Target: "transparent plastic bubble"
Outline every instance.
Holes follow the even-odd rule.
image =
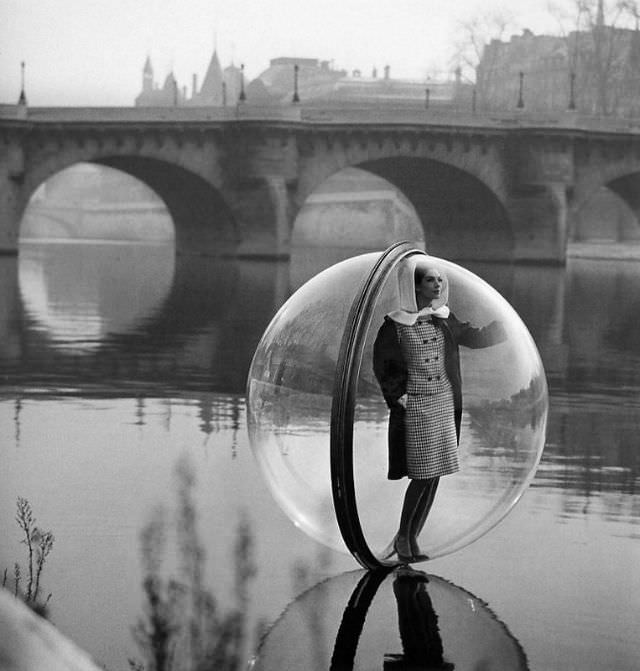
[[[373,344],[385,315],[398,307],[398,274],[406,260],[422,251],[402,249],[393,256],[375,253],[350,258],[321,272],[297,290],[276,314],[259,343],[249,372],[247,390],[249,437],[254,454],[275,499],[295,524],[315,540],[340,551],[350,551],[366,566],[344,537],[344,524],[339,524],[332,486],[332,410],[344,371],[338,371],[346,324],[361,317],[364,336],[357,344],[354,362],[342,384],[353,386],[352,454],[347,454],[347,486],[352,476],[355,499],[347,505],[354,507],[366,544],[376,558],[383,558],[397,531],[408,479],[389,480],[387,438],[389,411],[373,371]],[[427,258],[445,274],[449,283],[449,307],[459,320],[481,328],[498,319],[506,337],[499,343],[477,349],[459,347],[463,406],[460,431],[459,472],[441,477],[433,506],[418,539],[422,551],[432,559],[461,549],[487,532],[512,509],[534,476],[544,445],[548,400],[546,381],[540,355],[525,325],[505,299],[481,278],[453,263],[434,257]],[[384,277],[377,285],[362,289],[373,268]]]

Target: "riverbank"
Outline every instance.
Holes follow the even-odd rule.
[[[640,261],[640,241],[622,242],[598,242],[570,243],[567,248],[567,258],[611,260]]]

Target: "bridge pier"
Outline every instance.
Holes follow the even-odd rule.
[[[235,186],[231,202],[231,209],[234,214],[239,234],[239,242],[235,252],[239,256],[266,256],[274,258],[287,257],[290,251],[290,245],[292,206],[286,179],[280,175],[267,175],[243,181]]]
[[[573,148],[569,143],[547,138],[543,136],[534,135],[526,138],[515,138],[508,149],[507,161],[512,177],[511,188],[507,199],[506,208],[511,221],[514,238],[513,259],[517,261],[533,261],[562,264],[566,263],[566,252],[568,236],[568,207],[567,188],[575,182]]]
[[[506,208],[512,225],[514,247],[512,256],[514,261],[532,261],[564,264],[566,260],[568,207],[565,183],[553,182],[548,184],[541,184],[520,189],[518,193],[510,195]]]
[[[23,185],[25,168],[24,153],[21,145],[15,142],[9,142],[6,152],[0,151],[0,174],[2,178],[3,186],[0,190],[0,246],[0,254],[17,254],[18,248],[19,227],[24,207]]]

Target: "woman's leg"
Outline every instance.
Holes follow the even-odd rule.
[[[439,476],[422,481],[426,483],[422,491],[422,494],[417,503],[416,513],[413,518],[410,533],[410,537],[413,541],[412,552],[415,554],[422,554],[417,543],[417,539],[423,528],[434,501],[439,481]]]
[[[430,480],[411,479],[406,491],[401,514],[399,529],[396,540],[396,549],[399,555],[407,557],[413,556],[412,541],[414,539],[413,532],[418,521],[415,516],[420,513],[420,503],[423,497],[429,489]]]

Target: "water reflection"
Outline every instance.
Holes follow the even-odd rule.
[[[15,429],[18,433],[22,399],[29,394],[65,393],[83,396],[135,396],[139,398],[139,422],[143,423],[145,396],[189,395],[202,404],[202,430],[208,434],[215,428],[217,411],[201,396],[212,391],[242,395],[248,369],[256,345],[273,314],[296,287],[293,281],[304,269],[291,264],[223,259],[175,258],[163,247],[107,245],[30,245],[22,247],[20,259],[0,258],[0,373],[5,391],[16,394]],[[502,264],[465,264],[499,290],[519,312],[537,342],[548,378],[552,404],[546,450],[537,479],[589,496],[600,491],[637,492],[639,470],[635,446],[640,424],[640,346],[632,323],[640,308],[640,264],[571,259],[566,269]],[[336,260],[331,252],[316,255],[314,270]]]
[[[287,521],[274,504],[251,457],[244,429],[244,386],[253,351],[270,319],[295,287],[291,277],[304,274],[282,262],[176,258],[170,286],[148,288],[139,313],[128,308],[137,300],[135,286],[109,297],[110,272],[119,266],[100,262],[99,291],[82,295],[102,296],[100,343],[79,354],[76,341],[53,336],[18,286],[20,259],[0,257],[0,532],[0,566],[10,566],[21,547],[13,532],[16,497],[26,496],[57,539],[46,583],[55,592],[52,619],[112,671],[126,667],[124,652],[131,644],[130,626],[140,613],[141,600],[137,535],[153,506],[166,495],[176,454],[188,449],[203,483],[197,495],[203,506],[203,542],[216,565],[214,580],[224,598],[233,582],[231,526],[247,501],[256,538],[256,598],[250,604],[250,619],[273,619],[291,597],[290,569],[318,553],[317,547]],[[640,264],[570,260],[566,268],[464,263],[495,286],[515,307],[534,336],[545,364],[551,397],[546,450],[533,485],[512,517],[468,551],[449,557],[441,567],[465,585],[488,597],[524,644],[533,668],[636,669],[638,656],[637,548],[640,509],[637,437],[640,430],[640,350],[634,324],[640,293]],[[307,655],[330,664],[347,599],[363,575],[359,572],[337,580],[339,596],[319,586],[286,616],[292,634],[311,642]],[[356,661],[372,649],[371,668],[381,668],[385,654],[403,654],[391,577],[371,605],[357,648]],[[431,575],[425,588],[438,619],[445,660],[464,668],[448,646],[456,638],[446,605],[447,586]],[[53,281],[50,293],[47,274],[57,263],[42,261],[41,294],[65,301],[66,316],[80,328],[86,316],[63,291],[80,291],[67,281]],[[332,552],[315,579],[350,569],[349,558]],[[162,269],[145,268],[154,256],[137,256],[138,268],[121,272],[124,277],[167,276]],[[372,430],[385,432],[385,413],[362,415]],[[286,639],[286,627],[276,624],[262,652],[274,648],[273,641]],[[461,609],[477,603],[474,597],[455,587]],[[75,254],[87,254],[88,246],[76,245]],[[488,439],[494,428],[481,426]],[[384,622],[382,632],[370,623]]]
[[[562,339],[567,352],[565,371],[556,371],[551,380],[554,410],[549,428],[546,454],[538,481],[562,486],[565,490],[588,497],[600,492],[616,491],[622,494],[637,494],[640,469],[636,448],[640,422],[640,343],[633,325],[640,308],[640,263],[570,260],[566,273],[566,298],[563,316]],[[625,507],[610,501],[606,506],[610,515],[624,515]]]
[[[61,244],[51,245],[28,244],[22,248],[18,265],[20,297],[15,296],[15,281],[2,284],[2,303],[6,306],[1,323],[7,334],[3,368],[16,376],[12,383],[83,393],[90,384],[92,393],[140,393],[152,389],[162,394],[201,389],[240,393],[245,388],[246,372],[262,328],[283,300],[281,264],[240,262],[220,259],[174,257],[173,248],[160,246],[87,245]]]
[[[417,669],[450,671],[454,669],[455,665],[444,660],[444,648],[437,615],[426,588],[428,577],[410,569],[398,570],[393,586],[393,591],[397,602],[398,622],[402,647],[402,653],[385,654],[384,671]]]
[[[498,669],[502,671],[523,671],[529,668],[525,651],[507,627],[485,603],[467,591],[439,577],[404,568],[389,573],[361,571],[346,573],[322,582],[302,594],[291,603],[263,639],[252,664],[253,671],[277,671],[288,668],[308,669],[312,671],[348,671],[352,669],[399,669],[416,671]]]
[[[103,341],[115,334],[125,334],[137,331],[160,310],[172,286],[175,267],[175,254],[172,246],[166,245],[151,246],[129,245],[93,245],[63,244],[53,245],[25,245],[21,249],[19,268],[19,286],[27,320],[31,322],[31,330],[38,332],[51,342],[51,348],[71,353],[88,354],[101,346]]]
[[[156,508],[140,534],[143,573],[144,613],[133,628],[133,635],[143,658],[142,662],[130,661],[131,668],[140,670],[168,671],[176,669],[239,669],[245,654],[245,648],[251,641],[247,630],[249,587],[256,570],[253,560],[253,536],[245,519],[238,526],[232,559],[234,566],[234,606],[226,611],[219,606],[217,594],[207,587],[205,579],[206,552],[198,526],[199,517],[194,497],[195,473],[193,463],[184,456],[176,465],[177,502],[174,527],[168,523],[166,509],[161,505]],[[163,565],[166,559],[168,534],[175,537],[178,565],[174,575],[167,576]]]

